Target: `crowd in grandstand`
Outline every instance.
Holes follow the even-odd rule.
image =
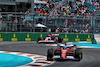
[[[99,1],[100,0],[78,0],[74,1],[74,3],[73,5],[73,1],[71,1],[67,0],[69,1],[62,0],[43,0],[48,2],[45,4],[39,5],[41,4],[37,4],[34,6],[35,12],[36,14],[37,12],[38,16],[48,15],[51,16],[70,16],[68,15],[73,16],[81,16],[79,15],[84,16],[92,16],[93,15],[93,11],[99,10],[99,4],[100,6]],[[58,4],[62,2],[63,4],[64,1],[67,3],[65,5],[61,4]]]

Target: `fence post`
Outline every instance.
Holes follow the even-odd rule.
[[[97,43],[94,37],[94,31],[95,21],[95,17],[93,16],[91,17],[92,29],[92,37],[91,41],[92,39],[92,44],[97,44]]]
[[[7,19],[6,20],[5,18],[6,28],[6,33],[7,31],[7,26],[8,28],[7,23]],[[6,14],[6,19],[7,17],[7,16]]]

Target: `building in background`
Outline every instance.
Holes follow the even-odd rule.
[[[14,12],[15,10],[15,6],[17,5],[17,10],[16,11],[20,11],[24,12],[31,7],[31,3],[30,5],[31,1],[32,0],[0,0],[0,12]],[[34,3],[40,4],[44,4],[48,2],[45,1],[37,0],[34,0]]]

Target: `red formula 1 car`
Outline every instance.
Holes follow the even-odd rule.
[[[48,35],[46,36],[48,37],[42,37],[44,38],[40,37],[38,38],[37,43],[62,43],[63,42],[63,38],[58,35],[60,34],[50,34]]]
[[[59,44],[59,46],[57,45],[58,46],[54,49],[50,48],[52,49],[48,49],[47,54],[47,60],[50,61],[54,60],[55,59],[71,59],[69,58],[68,57],[68,56],[72,56],[74,59],[72,60],[76,60],[80,61],[81,60],[83,55],[82,48],[77,48],[77,46],[72,44],[66,44],[68,45],[64,44]],[[55,58],[55,56],[56,56],[56,57]],[[57,56],[58,56],[58,57],[57,58]]]

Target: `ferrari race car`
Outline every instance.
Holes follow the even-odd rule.
[[[48,35],[46,36],[48,37],[42,37],[44,38],[40,37],[38,38],[37,43],[62,43],[63,42],[63,38],[58,35],[60,34],[50,34]]]
[[[64,44],[57,44],[57,47],[55,49],[51,49],[53,48],[47,50],[47,60],[50,61],[51,61],[59,59],[69,59],[68,56],[72,56],[74,59],[73,60],[81,61],[79,60],[81,60],[83,55],[82,48],[77,48],[77,45],[71,44],[66,44],[68,45]]]

